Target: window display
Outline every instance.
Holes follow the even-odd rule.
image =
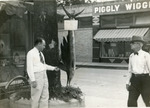
[[[101,45],[101,50],[100,48],[101,52],[100,58],[102,58],[100,59],[107,58],[120,59],[124,60],[125,58],[125,60],[129,58],[127,57],[129,57],[131,53],[130,44],[129,42],[102,42]]]
[[[15,16],[6,22],[2,24],[4,25],[0,27],[0,83],[2,82],[6,82],[13,78],[14,77],[18,75],[24,75],[25,73],[25,69],[26,53],[27,48],[28,50],[29,45],[27,44],[29,44],[27,40],[28,38],[27,33],[28,35],[28,30],[26,25],[25,23],[25,19],[23,19],[19,18]],[[5,25],[9,25],[10,26],[5,26]],[[5,30],[6,29],[8,30]]]

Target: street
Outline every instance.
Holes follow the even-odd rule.
[[[72,80],[71,85],[75,87],[80,87],[80,88],[84,94],[85,102],[85,108],[103,108],[101,107],[107,108],[111,107],[109,108],[115,107],[113,108],[120,107],[118,108],[126,107],[127,105],[128,92],[126,90],[125,86],[127,78],[128,71],[127,70],[109,69],[91,68],[79,68],[75,70],[75,74],[73,79]],[[61,73],[61,82],[64,87],[66,85],[67,77],[65,72],[63,70]],[[69,106],[65,107],[65,105],[58,103],[58,106],[57,104],[53,104],[53,106],[50,100],[50,102],[51,108],[60,108],[62,105],[62,108],[69,108]],[[145,107],[145,106],[141,98],[141,96],[138,101],[139,107]],[[8,107],[3,107],[7,105],[7,101],[0,101],[0,105],[2,108],[6,108]],[[27,104],[28,105],[23,104],[25,105],[21,106],[22,108],[26,108],[30,106]],[[17,108],[15,107],[11,106],[13,108]],[[20,108],[19,106],[18,108]]]
[[[73,79],[71,83],[72,86],[79,87],[83,92],[85,96],[85,106],[86,108],[103,107],[126,107],[127,103],[128,93],[125,87],[125,83],[126,85],[128,71],[126,70],[110,69],[86,68],[78,68],[75,72],[74,78]],[[61,72],[61,77],[62,85],[66,85],[66,74],[65,72]],[[139,107],[145,107],[145,106],[141,98],[141,96],[138,101]]]

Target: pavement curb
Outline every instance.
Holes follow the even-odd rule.
[[[106,63],[78,63],[80,62],[76,63],[76,67],[78,68],[82,67],[91,68],[99,68],[112,69],[123,69],[127,70],[128,68],[128,64],[120,64]]]

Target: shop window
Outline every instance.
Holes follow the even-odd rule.
[[[9,20],[9,24],[8,24],[7,20],[5,23],[4,21],[4,25],[6,24],[10,26],[1,26],[0,29],[0,83],[8,81],[18,75],[22,75],[22,77],[25,73],[24,74],[25,69],[26,53],[27,50],[29,46],[29,41],[25,41],[31,37],[29,36],[28,35],[28,29],[26,16],[23,20],[23,18],[19,18],[15,16],[14,16],[10,19]],[[9,30],[7,31],[7,33],[5,29]]]
[[[136,14],[135,17],[135,25],[146,25],[150,24],[150,13],[138,13],[140,14]]]
[[[104,42],[103,44],[102,42],[102,46],[101,50],[102,48],[101,55],[102,59],[103,57],[106,58],[113,58],[116,57],[114,58],[119,57],[117,58],[122,57],[129,57],[130,53],[131,53],[130,44],[131,43],[125,42]]]
[[[125,15],[118,15],[116,16],[117,20],[117,26],[129,26],[133,25],[133,15],[131,14],[127,14]]]
[[[111,15],[101,16],[101,28],[114,28],[118,26],[132,26],[133,24],[133,15],[131,14],[124,14],[126,15],[122,14],[124,15],[120,14],[122,15],[113,15],[109,16]]]
[[[107,27],[115,27],[115,16],[101,16],[101,26],[102,28]]]
[[[118,53],[119,55],[117,47],[117,43],[113,42],[105,42],[104,44],[103,42],[102,48],[103,46],[102,50],[103,49],[102,53],[102,57],[115,57],[119,56]]]
[[[132,51],[131,49],[130,42],[125,42],[125,57],[129,57]]]
[[[92,26],[92,17],[80,17],[82,18],[77,18],[78,22],[78,28],[91,28]]]
[[[109,16],[111,15],[104,15],[100,17],[101,28],[112,28],[119,27],[130,26],[128,27],[133,26],[140,26],[145,25],[149,26],[150,24],[150,12],[146,12],[142,13],[127,14],[113,15]]]

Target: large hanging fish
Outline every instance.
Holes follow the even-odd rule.
[[[74,41],[73,36],[73,31],[68,31],[67,40],[64,38],[63,39],[63,43],[61,45],[61,58],[63,63],[65,67],[65,70],[67,74],[67,86],[69,86],[72,79],[74,75],[75,65],[74,47],[73,43],[74,45],[73,41],[74,43],[73,39]],[[61,2],[59,5],[62,6],[62,7],[66,14],[69,18],[70,20],[74,20],[76,17],[84,11],[84,9],[81,11],[77,13],[76,14],[74,10],[73,13],[69,13],[65,8]]]
[[[70,47],[71,49],[70,44],[70,35],[69,37],[70,32],[69,34],[70,31],[68,31],[68,33],[67,38],[63,37],[63,43],[61,43],[61,62],[63,65],[63,69],[61,66],[61,70],[62,68],[65,72],[66,70],[67,76],[67,86],[69,86],[72,79],[74,75],[74,58],[72,57]]]

